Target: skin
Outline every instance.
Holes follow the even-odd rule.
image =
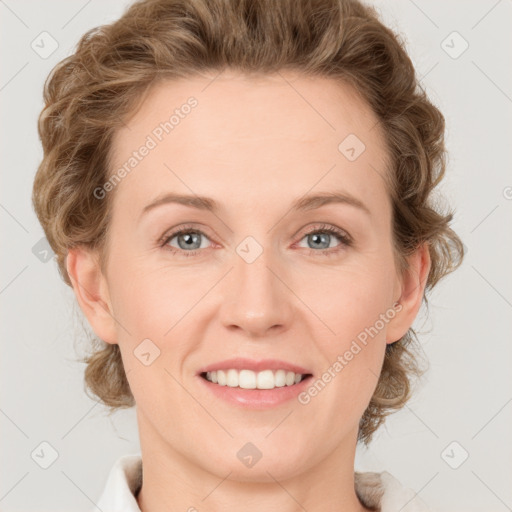
[[[116,134],[113,145],[113,170],[118,168],[168,114],[194,96],[199,104],[115,187],[107,266],[102,273],[96,253],[83,247],[68,251],[67,265],[78,302],[96,334],[107,343],[119,344],[130,387],[135,398],[144,469],[143,486],[137,500],[143,512],[178,510],[239,511],[242,503],[244,511],[366,511],[354,492],[354,462],[358,423],[373,394],[387,344],[400,339],[412,324],[420,307],[431,260],[425,245],[409,257],[409,271],[398,273],[392,250],[391,204],[384,182],[387,153],[380,126],[370,108],[349,86],[326,78],[310,78],[289,72],[257,79],[226,71],[214,80],[211,76],[157,84],[134,117]],[[241,409],[220,400],[205,388],[196,373],[201,366],[236,356],[283,359],[304,366],[317,378],[349,349],[352,341],[398,301],[402,308],[310,403],[304,406],[295,399],[266,411]],[[341,189],[364,202],[371,214],[347,204],[330,204],[303,213],[289,210],[293,201],[303,195]],[[212,197],[222,206],[216,214],[177,204],[160,206],[140,218],[143,208],[165,191]],[[157,244],[160,237],[187,223],[204,233],[198,255],[185,257],[176,237],[167,243],[181,253],[173,253]],[[352,236],[353,246],[346,246],[333,235],[327,235],[328,250],[306,232],[321,224],[337,227]],[[337,146],[351,132],[364,142],[366,149],[355,161],[348,161]],[[133,354],[134,350],[147,337],[160,348],[160,355],[147,367]],[[235,248],[249,235],[264,249],[252,264],[238,255]],[[249,441],[264,454],[252,468],[243,465],[235,454]]]

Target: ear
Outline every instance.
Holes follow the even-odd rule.
[[[399,297],[394,301],[400,303],[401,309],[395,308],[398,312],[393,319],[388,322],[386,337],[386,343],[390,344],[398,340],[404,336],[413,323],[421,306],[425,288],[431,265],[431,260],[428,247],[428,243],[424,243],[411,255],[407,259],[409,266],[404,272],[402,276],[398,276],[398,283]]]
[[[76,247],[69,250],[66,259],[66,266],[76,297],[81,309],[97,336],[105,342],[113,344],[117,344],[117,337],[112,307],[110,300],[106,278],[101,271],[98,254],[85,247]]]

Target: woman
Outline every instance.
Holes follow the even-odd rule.
[[[462,262],[462,242],[449,226],[453,214],[435,210],[431,194],[445,173],[444,118],[419,87],[411,61],[395,35],[379,21],[376,12],[356,1],[144,0],[133,4],[117,22],[88,31],[82,38],[75,53],[57,65],[45,86],[45,106],[38,123],[45,154],[35,179],[33,198],[35,210],[55,253],[63,280],[74,289],[78,303],[98,338],[88,359],[85,377],[88,389],[111,409],[136,406],[142,455],[127,455],[116,462],[96,508],[109,511],[218,510],[325,510],[403,512],[428,508],[389,473],[354,473],[356,442],[368,444],[387,414],[402,407],[410,396],[410,378],[420,373],[411,347],[415,337],[411,326],[428,291]]]

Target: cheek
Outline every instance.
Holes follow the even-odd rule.
[[[125,268],[118,268],[113,277],[113,301],[116,306],[116,317],[126,325],[128,331],[134,335],[150,337],[151,334],[159,339],[165,339],[164,335],[182,318],[193,310],[193,306],[205,292],[205,285],[196,279],[198,278],[185,270],[168,269],[164,267],[148,268],[141,265],[137,267],[136,262]]]
[[[335,425],[337,430],[346,428],[348,419],[355,420],[361,417],[369,403],[379,379],[386,348],[386,325],[394,316],[395,310],[389,308],[390,293],[386,285],[368,277],[359,276],[358,285],[353,287],[347,285],[344,289],[329,295],[329,301],[323,300],[323,318],[335,335],[327,333],[316,339],[317,350],[322,354],[322,372],[315,379],[307,390],[302,403],[314,403],[315,413],[320,415],[327,424]]]
[[[138,403],[153,407],[161,406],[164,395],[160,396],[159,389],[175,389],[176,383],[172,376],[181,381],[184,372],[188,370],[183,364],[200,339],[202,305],[200,299],[205,293],[205,285],[194,276],[169,270],[161,266],[151,269],[134,266],[128,270],[119,268],[115,278],[116,286],[114,286],[118,340],[123,357],[123,361],[132,391]],[[179,393],[172,395],[174,400],[187,399]]]
[[[134,265],[129,268],[119,269],[115,277],[116,284],[114,302],[117,306],[116,318],[123,327],[118,326],[119,342],[126,374],[133,394],[138,405],[150,415],[164,408],[170,396],[177,407],[188,407],[187,394],[180,393],[175,379],[182,381],[182,364],[197,338],[193,330],[188,329],[193,322],[194,306],[202,294],[198,294],[205,286],[188,286],[176,272],[172,273],[163,268],[147,269]],[[167,389],[169,393],[161,393],[162,389]]]
[[[383,272],[378,265],[355,269],[350,272],[339,272],[330,282],[329,293],[316,292],[314,300],[317,314],[329,328],[317,341],[318,349],[322,353],[326,372],[324,381],[333,381],[332,390],[336,389],[341,393],[336,395],[346,405],[360,403],[355,397],[370,399],[378,379],[381,369],[386,346],[386,331],[388,324],[396,314],[392,301],[393,283],[391,279],[392,271]]]
[[[379,269],[373,269],[369,266],[356,269],[343,269],[336,273],[331,275],[326,286],[317,287],[310,295],[311,303],[315,307],[318,314],[334,332],[336,337],[342,342],[357,336],[361,331],[374,325],[388,310],[392,305],[393,283],[390,277],[392,273],[390,270],[383,272]]]

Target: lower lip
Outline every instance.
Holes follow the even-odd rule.
[[[213,383],[198,375],[199,379],[213,394],[231,404],[241,407],[253,409],[267,409],[281,405],[298,396],[309,384],[312,376],[307,377],[297,384],[269,389],[245,389],[237,387],[235,388],[224,385],[223,386]]]

